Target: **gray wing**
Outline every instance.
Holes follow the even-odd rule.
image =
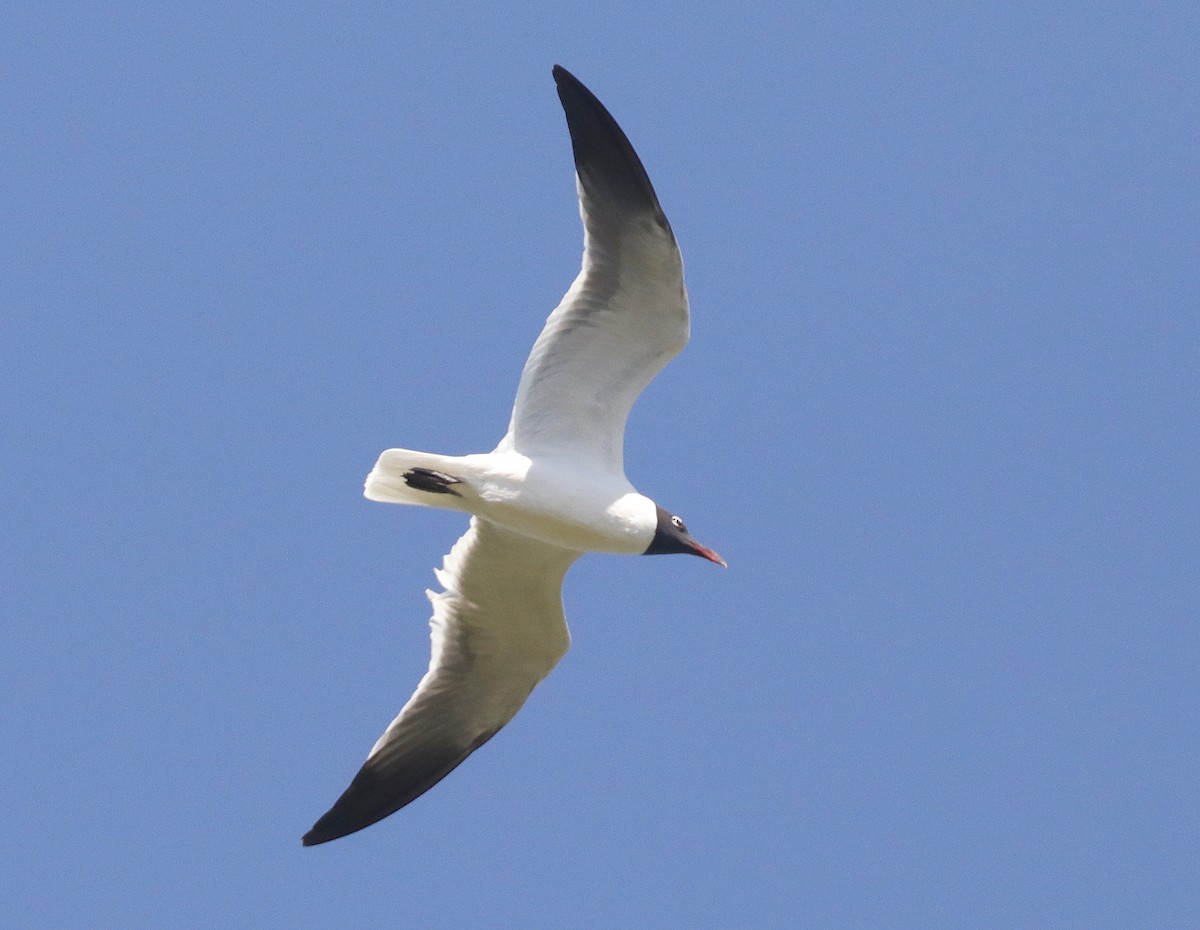
[[[593,467],[623,474],[623,440],[626,421],[634,401],[653,377],[686,345],[689,333],[689,314],[680,254],[673,234],[639,158],[617,123],[590,91],[558,65],[553,72],[571,136],[584,234],[583,268],[560,304],[551,314],[528,359],[520,381],[509,430],[500,446],[532,456],[546,454],[585,461]]]
[[[580,553],[537,541],[473,517],[469,530],[456,543],[435,575],[445,592],[428,592],[433,605],[431,665],[412,696],[372,749],[366,761],[345,792],[303,838],[304,845],[317,845],[362,829],[400,809],[432,787],[515,716],[531,692],[566,652],[570,641],[561,603],[561,587],[566,570]]]

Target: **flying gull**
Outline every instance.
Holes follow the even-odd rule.
[[[401,449],[384,450],[365,482],[365,497],[376,501],[448,508],[471,514],[470,526],[434,573],[444,592],[428,592],[433,606],[430,665],[411,697],[374,746],[346,791],[302,839],[305,846],[320,844],[362,829],[397,811],[430,789],[507,723],[569,648],[569,635],[562,608],[561,585],[569,566],[586,551],[638,554],[690,553],[724,566],[721,557],[692,538],[682,520],[635,490],[623,472],[623,436],[630,407],[649,382],[687,344],[689,312],[678,245],[642,164],[622,130],[597,98],[563,67],[552,69],[572,140],[584,237],[582,270],[545,325],[523,369],[507,433],[493,452],[456,457]]]

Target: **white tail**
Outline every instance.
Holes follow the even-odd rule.
[[[414,468],[428,469],[457,477],[463,461],[455,457],[402,449],[390,449],[384,451],[367,477],[364,489],[364,496],[373,501],[466,510],[462,498],[450,493],[434,493],[409,486],[404,475]]]

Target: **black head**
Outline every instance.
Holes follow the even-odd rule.
[[[657,505],[657,526],[654,538],[643,554],[647,555],[680,553],[696,555],[727,568],[726,562],[715,552],[702,545],[692,538],[681,518]]]

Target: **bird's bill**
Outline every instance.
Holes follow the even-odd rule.
[[[690,540],[691,553],[699,556],[717,564],[724,568],[728,567],[726,561],[718,554],[714,551],[700,544],[694,540]]]

